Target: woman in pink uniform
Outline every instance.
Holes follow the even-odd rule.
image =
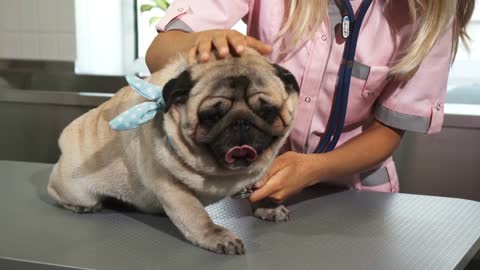
[[[241,55],[246,45],[253,48],[293,73],[301,87],[297,119],[287,145],[288,150],[277,158],[250,198],[253,202],[267,197],[279,202],[313,184],[324,183],[340,185],[361,190],[391,192],[399,192],[399,185],[392,154],[397,147],[405,131],[432,134],[441,131],[448,73],[460,39],[468,38],[465,29],[474,9],[475,0],[412,0],[398,1],[374,0],[364,15],[360,30],[352,71],[345,124],[336,148],[328,153],[314,153],[327,127],[338,79],[345,43],[344,31],[345,1],[357,13],[366,0],[335,1],[322,0],[175,0],[157,26],[159,33],[147,52],[147,63],[151,71],[160,70],[178,51],[190,52],[190,58],[208,62],[211,50],[217,50],[222,57],[233,51]],[[229,28],[242,19],[248,26],[247,37]]]

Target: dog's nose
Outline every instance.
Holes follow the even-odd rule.
[[[232,126],[235,131],[239,131],[241,132],[250,130],[251,124],[249,121],[245,120],[237,120]]]

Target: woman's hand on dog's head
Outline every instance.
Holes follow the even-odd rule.
[[[252,37],[244,35],[234,30],[209,30],[196,33],[196,41],[194,47],[189,51],[188,60],[190,64],[197,63],[208,62],[214,52],[217,59],[222,59],[230,55],[240,55],[245,51],[245,47],[249,47],[259,52],[260,54],[267,55],[272,52],[272,46],[264,43]]]

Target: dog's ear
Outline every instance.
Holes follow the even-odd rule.
[[[175,78],[167,82],[163,88],[162,92],[165,103],[165,112],[167,112],[173,104],[181,103],[185,103],[189,95],[191,90],[195,84],[191,77],[190,71],[186,70],[179,75]]]
[[[288,70],[284,68],[277,64],[272,64],[275,69],[276,75],[281,79],[284,84],[287,91],[294,91],[299,92],[300,90],[299,84],[298,84],[296,79],[292,73]]]

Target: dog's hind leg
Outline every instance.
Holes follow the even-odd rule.
[[[47,188],[48,194],[58,203],[64,207],[77,213],[90,213],[99,211],[102,207],[101,198],[89,190],[89,187],[84,179],[72,179],[74,178],[64,179],[57,163],[54,167]]]

